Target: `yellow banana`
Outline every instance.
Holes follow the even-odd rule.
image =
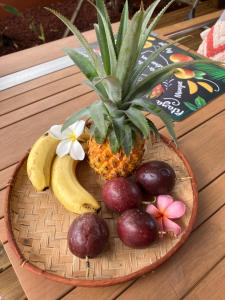
[[[51,185],[54,195],[65,208],[74,213],[80,214],[88,212],[93,212],[99,209],[100,207],[99,203],[95,199],[91,194],[90,194],[81,186],[76,177],[76,168],[78,161],[73,160],[69,155],[60,158],[57,156],[54,161],[52,168]]]
[[[27,172],[28,176],[34,187],[37,191],[42,191],[50,185],[51,166],[54,158],[56,154],[56,148],[59,141],[48,134],[44,134],[35,143],[32,147],[28,157],[27,164]]]

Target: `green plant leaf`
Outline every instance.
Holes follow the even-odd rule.
[[[105,4],[104,0],[96,0],[96,6],[98,9],[102,14],[106,21],[108,25],[109,31],[113,44],[113,46],[116,53],[116,48],[115,39],[113,34],[112,25],[110,21],[109,15]],[[101,22],[101,18],[98,18],[98,22],[102,23]]]
[[[93,135],[95,140],[98,144],[103,144],[105,140],[105,138],[100,132],[97,127],[93,124],[91,128],[92,133],[92,137]]]
[[[128,29],[126,33],[122,42],[118,59],[117,67],[116,72],[116,76],[120,81],[122,86],[125,86],[125,82],[129,79],[129,75],[135,64],[137,60],[138,56],[138,46],[137,42],[139,39],[143,17],[144,12],[141,10],[135,14],[130,22]],[[123,93],[127,92],[124,89]],[[129,50],[132,49],[132,51]]]
[[[44,29],[42,24],[40,23],[39,27],[40,33],[38,36],[39,39],[44,43],[46,41]]]
[[[97,71],[94,66],[91,62],[87,56],[78,51],[74,49],[66,48],[64,51],[73,61],[80,69],[89,80],[92,81],[95,77],[99,76],[98,75]]]
[[[119,80],[114,76],[108,76],[99,80],[101,81],[99,82],[103,82],[104,85],[108,95],[108,99],[115,103],[117,103],[121,101],[122,93],[122,88]]]
[[[107,133],[107,126],[105,118],[105,115],[107,115],[107,112],[104,105],[101,101],[100,101],[91,105],[89,109],[91,118],[92,119],[102,138],[105,138]]]
[[[101,83],[94,85],[96,84],[94,84],[89,80],[85,80],[84,82],[98,94],[101,99],[104,103],[108,101],[108,96],[103,85]]]
[[[144,33],[139,43],[139,55],[142,50],[147,39],[150,34],[154,29],[157,25],[163,15],[169,7],[175,0],[171,0],[158,14],[147,28]]]
[[[121,140],[121,145],[127,157],[129,155],[132,150],[133,146],[133,142],[134,142],[132,135],[132,130],[130,126],[126,124],[125,126],[124,124],[123,131],[123,136]]]
[[[94,26],[98,43],[101,53],[101,55],[105,71],[106,74],[109,75],[111,70],[110,67],[110,58],[107,44],[105,40],[106,40],[106,37],[103,38],[102,36],[104,35],[105,37],[105,33],[102,33],[100,34],[99,26],[98,24],[94,24]]]
[[[148,102],[150,101],[142,98],[140,98],[132,101],[132,106],[141,108],[145,111],[149,112],[156,116],[160,118],[165,125],[170,135],[175,143],[176,145],[177,143],[176,135],[175,133],[172,120],[170,116],[164,111],[156,105],[154,103]],[[155,127],[156,131],[158,130]],[[152,127],[151,129],[153,129]]]
[[[112,129],[109,134],[108,137],[110,145],[110,147],[113,153],[117,153],[119,151],[120,147],[120,145],[117,137],[114,130]]]
[[[73,124],[77,121],[84,117],[90,117],[90,113],[89,108],[91,106],[87,106],[89,107],[86,107],[77,112],[76,112],[69,117],[67,118],[62,127],[62,131],[69,127],[69,126]]]
[[[149,126],[149,127],[153,134],[157,137],[159,137],[159,133],[157,128],[153,122],[148,118],[147,119]]]
[[[161,1],[162,0],[157,0],[155,1],[150,5],[149,6],[146,10],[144,16],[144,18],[142,28],[142,32],[145,32],[146,27],[147,27],[150,20],[157,6]]]
[[[188,66],[196,63],[200,61],[200,60],[195,60],[188,62],[183,62],[170,64],[150,74],[143,80],[131,89],[127,96],[125,97],[124,102],[128,101],[137,97],[139,97],[148,93],[158,84],[161,83],[170,76],[172,75],[177,68]]]
[[[119,55],[121,47],[121,45],[127,31],[129,20],[128,2],[128,0],[126,0],[125,4],[124,5],[120,21],[120,24],[117,36],[116,42],[117,54]]]
[[[21,12],[15,7],[7,4],[1,3],[0,2],[0,6],[3,7],[4,10],[9,13],[13,15],[21,17],[22,16],[23,16],[22,12]]]
[[[91,47],[90,46],[88,42],[85,38],[77,28],[74,24],[72,24],[70,20],[69,20],[58,12],[52,9],[45,7],[45,9],[52,13],[62,21],[67,27],[77,38],[86,51],[88,56],[89,56],[90,61],[93,63],[100,77],[102,74],[103,76],[102,67],[98,57]]]
[[[196,104],[198,108],[200,108],[206,105],[207,104],[204,98],[203,98],[199,96],[195,98],[195,104]]]
[[[123,138],[124,132],[125,119],[124,115],[121,116],[112,118],[112,122],[113,130],[114,130],[118,140],[121,146],[121,142]]]
[[[125,113],[130,121],[139,129],[145,138],[147,138],[149,134],[150,129],[149,128],[148,123],[145,117],[141,111],[133,107],[130,107],[129,109],[125,111]]]
[[[184,105],[190,109],[192,111],[197,111],[198,108],[193,104],[189,102],[184,102]]]
[[[133,74],[131,76],[130,81],[130,85],[136,84],[135,83],[140,76],[149,65],[152,62],[166,49],[170,46],[174,44],[178,43],[183,40],[187,38],[188,37],[182,37],[172,41],[168,42],[167,44],[161,47],[155,51],[148,57],[146,61],[144,61],[141,65],[137,65],[135,69],[134,70]]]
[[[106,64],[111,67],[108,73],[105,71],[107,75],[115,75],[116,71],[117,59],[115,45],[115,41],[113,36],[111,32],[111,26],[107,19],[98,7],[99,6],[94,5],[90,0],[89,3],[95,7],[97,11],[98,16],[99,34],[99,39],[101,39],[105,46],[106,44],[108,48],[108,55],[110,62]],[[96,2],[102,3],[104,1],[100,0]],[[104,57],[103,59],[102,57],[104,66],[105,67]]]

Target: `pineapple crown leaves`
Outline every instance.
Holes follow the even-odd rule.
[[[153,20],[149,25],[148,25],[155,9],[162,0],[155,0],[145,11],[142,5],[139,11],[129,21],[128,0],[126,0],[122,13],[117,38],[114,37],[112,28],[106,7],[103,0],[96,0],[96,5],[89,1],[96,8],[98,20],[98,24],[94,25],[97,38],[101,54],[101,57],[96,54],[85,38],[73,24],[59,13],[53,10],[47,9],[57,16],[72,32],[77,38],[85,50],[85,54],[73,49],[65,49],[66,52],[87,78],[88,84],[96,91],[101,100],[75,113],[65,121],[62,131],[80,118],[91,118],[93,122],[91,129],[91,133],[99,144],[108,139],[113,152],[117,152],[121,147],[128,156],[133,147],[137,135],[141,135],[146,138],[151,131],[154,135],[158,134],[157,130],[154,124],[144,116],[143,112],[147,111],[158,116],[165,124],[171,136],[175,139],[175,133],[173,127],[172,121],[167,114],[155,106],[139,97],[149,92],[157,85],[174,73],[176,68],[185,66],[196,62],[181,63],[171,64],[151,73],[143,81],[137,81],[143,71],[167,46],[163,46],[150,56],[143,64],[139,65],[137,63],[138,58],[149,35],[155,27],[166,10],[175,0],[170,1]],[[181,41],[179,40],[167,44],[171,44]]]

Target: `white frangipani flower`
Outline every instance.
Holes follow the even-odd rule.
[[[56,151],[56,154],[60,157],[62,157],[68,154],[75,160],[83,160],[85,156],[85,153],[81,145],[78,140],[79,136],[83,133],[85,125],[85,121],[81,120],[76,122],[63,131],[61,131],[62,127],[62,125],[53,125],[50,129],[49,131],[50,135],[57,139],[62,141],[58,144]]]

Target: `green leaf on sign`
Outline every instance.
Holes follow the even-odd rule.
[[[196,106],[189,102],[184,102],[184,105],[190,109],[192,111],[197,111],[198,108]]]
[[[196,104],[198,108],[200,108],[206,105],[207,104],[204,98],[203,98],[199,96],[196,98],[195,99],[195,104]]]
[[[196,80],[197,79],[204,79],[204,77],[206,74],[206,73],[201,71],[195,70],[194,71]]]

